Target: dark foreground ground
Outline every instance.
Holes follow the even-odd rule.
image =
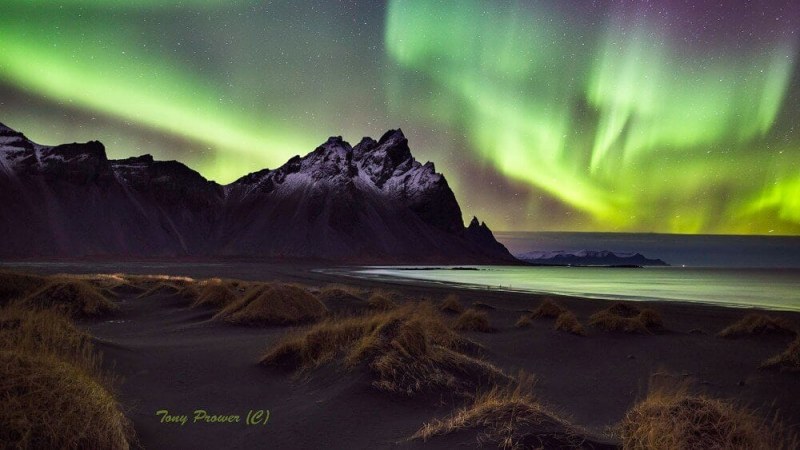
[[[455,445],[475,446],[475,439],[439,439],[427,443],[406,440],[427,420],[448,415],[457,405],[447,399],[406,399],[373,390],[365,376],[329,367],[302,379],[256,364],[261,355],[291,328],[279,327],[255,328],[228,325],[210,320],[213,311],[188,308],[184,299],[162,291],[139,299],[136,294],[120,295],[120,311],[111,318],[83,323],[95,337],[107,368],[123,377],[119,394],[143,447],[157,449],[214,448],[313,448],[370,449],[395,447],[418,448],[451,448]],[[656,372],[693,380],[697,389],[717,397],[734,399],[769,416],[777,411],[787,425],[797,430],[800,419],[800,375],[757,369],[761,361],[784,350],[791,338],[755,337],[723,340],[715,333],[745,315],[744,310],[689,304],[651,304],[662,315],[667,332],[653,335],[609,333],[587,328],[589,335],[581,337],[553,330],[553,321],[536,320],[531,328],[519,329],[513,325],[524,311],[534,309],[541,299],[536,295],[460,289],[436,285],[413,285],[344,278],[312,271],[315,267],[295,265],[232,264],[208,265],[71,265],[21,267],[47,273],[82,273],[119,272],[288,281],[317,286],[336,283],[392,289],[409,298],[426,297],[437,302],[449,293],[457,293],[465,306],[477,301],[494,307],[488,313],[496,333],[464,333],[487,348],[487,359],[510,374],[522,369],[537,375],[536,393],[543,402],[599,436],[616,423],[646,391],[649,377]],[[201,408],[210,414],[246,416],[249,410],[269,410],[270,418],[266,425],[192,423],[192,413]],[[585,324],[591,314],[608,305],[604,301],[573,298],[558,298]],[[158,410],[190,417],[185,425],[161,423]],[[769,313],[789,320],[800,326],[800,313]]]

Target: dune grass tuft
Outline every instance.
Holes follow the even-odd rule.
[[[524,328],[532,326],[535,319],[555,319],[554,328],[556,330],[563,331],[582,336],[586,334],[584,327],[581,325],[574,313],[550,299],[544,299],[533,312],[522,315],[514,325],[519,328]]]
[[[555,319],[564,312],[567,310],[564,307],[550,299],[544,299],[538,306],[531,314],[530,317],[534,319],[543,318],[551,318]]]
[[[796,372],[800,372],[800,336],[791,343],[785,351],[763,362],[760,368],[769,369],[778,369],[783,371]]]
[[[368,304],[361,296],[361,292],[353,287],[334,285],[322,289],[318,296],[320,300],[326,307],[330,311],[334,314],[341,314],[345,315],[362,313],[368,309]]]
[[[473,356],[479,347],[450,330],[439,315],[430,304],[408,304],[389,311],[357,316],[328,318],[300,332],[290,334],[266,353],[261,360],[261,364],[295,370],[302,374],[338,360],[348,371],[363,367],[371,374],[373,386],[379,390],[411,396],[423,393],[448,393],[465,396],[473,395],[478,386],[507,379],[499,369]]]
[[[768,422],[748,410],[733,403],[700,395],[690,394],[686,384],[651,384],[648,396],[629,410],[618,428],[624,449],[638,450],[653,449],[734,449],[775,450],[795,448],[798,443],[794,437],[786,433],[782,424],[776,420]]]
[[[448,294],[442,302],[439,309],[443,312],[459,314],[463,312],[464,308],[460,301],[458,296],[454,294]]]
[[[29,274],[4,271],[0,271],[0,305],[25,297],[39,289],[46,284],[45,278],[40,276]]]
[[[438,436],[471,432],[477,433],[475,445],[507,449],[526,448],[581,448],[586,442],[582,430],[542,405],[533,394],[534,376],[521,373],[515,382],[499,386],[495,385],[491,390],[479,394],[472,403],[444,419],[436,419],[423,425],[411,438],[426,441]]]
[[[381,292],[377,292],[372,294],[369,298],[367,302],[368,307],[372,310],[382,311],[386,311],[397,307],[396,303],[391,300],[389,296]]]
[[[101,274],[79,275],[71,275],[74,277],[84,279],[101,289],[109,290],[113,291],[122,287],[130,286],[125,274],[117,273],[112,274]]]
[[[100,357],[94,352],[88,335],[75,327],[67,317],[54,309],[29,309],[20,301],[0,309],[0,419],[0,443],[11,448],[48,448],[127,449],[134,440],[132,426],[122,413],[111,392],[112,378],[100,371]]]
[[[496,331],[490,325],[488,315],[486,312],[479,311],[472,309],[468,309],[461,314],[456,320],[453,326],[454,329],[460,331],[468,331],[491,332]]]
[[[208,306],[218,310],[236,301],[239,298],[238,283],[228,280],[222,280],[218,278],[213,278],[208,280],[205,280],[192,287],[196,292],[195,298],[192,304],[192,307]]]
[[[789,336],[797,334],[796,331],[787,320],[777,317],[769,316],[762,314],[751,313],[746,315],[740,320],[732,324],[718,333],[719,337],[734,338],[749,336],[774,335],[782,335]]]
[[[188,298],[191,291],[190,288],[196,282],[193,278],[181,276],[165,275],[124,275],[127,282],[126,288],[135,290],[140,293],[139,298],[143,298],[159,294],[165,294],[170,295],[177,294]]]
[[[293,285],[275,283],[273,284],[265,284],[248,292],[241,298],[229,304],[215,315],[215,319],[235,324],[252,325],[288,325],[304,323],[315,321],[323,317],[327,311],[325,305],[307,290]]]
[[[663,329],[663,322],[660,316],[656,311],[649,308],[640,308],[637,306],[618,302],[605,309],[592,315],[589,321],[590,325],[606,331],[619,331],[630,333],[650,334],[656,331]]]
[[[530,313],[522,315],[515,324],[515,327],[520,328],[527,328],[532,326],[533,325],[533,321],[530,316]]]
[[[132,426],[122,413],[114,397],[93,375],[82,368],[49,353],[33,353],[16,350],[1,350],[0,355],[0,396],[3,400],[0,409],[0,441],[12,448],[61,448],[128,449],[132,438]]]
[[[87,352],[91,337],[83,331],[78,329],[64,314],[52,309],[30,309],[25,307],[19,302],[14,302],[0,309],[0,349],[18,351],[22,350],[32,353],[51,352],[73,362],[77,362],[84,366],[91,366],[92,362]]]
[[[582,324],[578,320],[574,313],[570,311],[563,311],[556,319],[554,326],[555,330],[563,331],[581,336],[585,336],[586,332]]]
[[[84,279],[69,277],[48,277],[45,286],[35,291],[20,301],[26,306],[32,308],[54,308],[72,317],[85,317],[102,315],[118,309],[117,305],[105,297],[99,288]]]

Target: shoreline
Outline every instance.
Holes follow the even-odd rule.
[[[438,285],[453,289],[463,289],[484,292],[492,291],[545,296],[573,297],[582,299],[612,301],[626,301],[659,304],[663,303],[676,304],[698,305],[746,310],[768,311],[775,312],[800,312],[800,303],[795,306],[789,304],[769,305],[748,303],[744,301],[738,302],[721,302],[713,300],[694,299],[675,297],[656,297],[636,293],[624,294],[598,293],[577,293],[554,290],[496,285],[480,282],[460,281],[415,277],[409,274],[417,270],[424,272],[435,270],[450,270],[459,271],[463,270],[476,271],[502,269],[506,266],[495,266],[484,268],[473,267],[468,269],[443,267],[427,267],[418,269],[407,267],[400,268],[389,266],[366,266],[359,268],[349,268],[317,269],[316,272],[325,273],[356,279],[367,279],[383,282],[417,283],[434,286]],[[784,271],[800,273],[798,269],[762,269],[771,273]],[[717,271],[740,271],[749,269],[739,269],[711,268],[704,270]],[[638,268],[642,270],[676,270],[672,267],[658,267],[653,269]],[[380,271],[392,271],[396,273],[376,273]],[[614,271],[626,269],[613,266]],[[587,269],[584,267],[574,267],[580,270]],[[549,266],[544,269],[554,268]]]
[[[633,302],[662,307],[716,309],[777,314],[800,314],[800,309],[789,309],[759,305],[651,297],[634,294],[628,295],[580,294],[543,290],[539,291],[474,283],[426,279],[378,274],[355,275],[360,270],[404,268],[409,271],[418,270],[417,267],[436,269],[453,267],[468,268],[467,272],[476,271],[470,265],[424,265],[416,266],[404,265],[374,266],[338,264],[325,264],[309,261],[291,263],[268,261],[197,260],[191,261],[161,259],[144,261],[43,261],[19,262],[0,261],[0,270],[29,272],[47,275],[63,273],[82,274],[94,273],[159,274],[204,278],[225,277],[254,281],[273,280],[295,282],[323,282],[332,284],[343,283],[340,278],[345,278],[348,284],[368,286],[382,285],[407,288],[413,291],[429,289],[448,292],[454,290],[486,295],[505,294],[519,298],[523,297],[568,299],[578,301],[611,303],[617,301]],[[684,268],[676,266],[655,267],[654,270],[669,270],[696,269],[716,271],[741,270],[800,272],[800,269],[788,268],[775,269],[769,268],[744,269],[740,268]],[[479,271],[520,266],[481,265]],[[613,268],[614,271],[623,271],[631,268]],[[548,270],[554,266],[535,266]],[[637,268],[641,270],[652,270],[647,268]],[[233,275],[219,275],[220,272]],[[573,267],[578,270],[584,267]]]

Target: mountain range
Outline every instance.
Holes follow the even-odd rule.
[[[156,161],[149,155],[116,160],[108,159],[103,144],[96,141],[49,146],[36,144],[20,133],[0,123],[0,200],[3,212],[0,216],[0,258],[118,257],[242,257],[264,259],[308,259],[355,263],[509,263],[517,260],[497,241],[488,227],[475,218],[465,228],[461,209],[444,176],[436,172],[433,164],[415,161],[402,130],[389,130],[378,140],[364,137],[355,147],[334,136],[305,156],[295,156],[278,169],[253,172],[225,186],[209,180],[178,161]]]

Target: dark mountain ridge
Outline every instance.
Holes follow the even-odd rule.
[[[516,261],[477,218],[465,229],[460,208],[444,176],[436,172],[433,164],[416,162],[401,130],[389,130],[377,141],[365,137],[354,147],[339,137],[332,137],[304,157],[296,156],[279,168],[256,171],[224,186],[207,179],[178,161],[156,161],[149,155],[109,161],[103,145],[96,141],[50,146],[37,145],[20,133],[0,124],[0,201],[4,205],[0,221],[0,256],[7,258],[64,257],[248,257],[264,259],[287,258],[314,259],[353,263],[507,263]]]

